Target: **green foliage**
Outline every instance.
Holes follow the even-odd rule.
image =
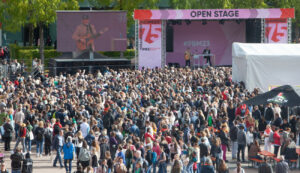
[[[12,58],[17,59],[19,60],[17,61],[24,61],[26,65],[28,70],[31,70],[32,62],[33,59],[35,58],[39,58],[39,48],[37,47],[26,47],[12,46],[9,48],[13,49],[12,54],[13,52]],[[58,52],[54,49],[51,49],[51,47],[46,47],[44,52],[45,58],[45,67],[47,67],[51,58],[53,58],[57,57],[61,55],[62,54]]]
[[[131,59],[135,57],[135,50],[133,49],[127,49],[124,53],[124,55],[123,53],[124,58]],[[119,58],[120,56],[120,52],[98,52],[108,57],[114,57]]]

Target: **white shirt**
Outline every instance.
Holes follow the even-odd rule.
[[[253,133],[251,133],[248,131],[246,135],[246,136],[247,145],[251,145],[249,144],[253,143],[254,139]]]
[[[84,138],[88,135],[90,127],[89,126],[85,121],[84,124],[83,122],[80,126],[80,129],[82,133],[82,135]]]
[[[245,173],[244,169],[242,167],[240,170],[240,173]],[[233,173],[239,173],[237,171],[237,167],[236,169],[234,169]]]

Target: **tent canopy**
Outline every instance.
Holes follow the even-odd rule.
[[[233,43],[232,55],[233,55],[232,69],[233,81],[239,82],[242,81],[245,83],[247,89],[251,91],[255,88],[259,88],[264,92],[266,92],[270,86],[292,85],[295,86],[300,85],[300,44],[263,44],[241,43]]]
[[[244,101],[245,104],[250,105],[257,105],[271,103],[276,103],[282,105],[291,106],[289,107],[295,106],[299,106],[300,104],[300,88],[295,88],[289,85],[285,85],[280,87],[279,87],[265,93],[259,95],[255,97],[248,100]]]

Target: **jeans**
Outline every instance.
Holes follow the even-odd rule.
[[[152,165],[149,165],[147,169],[146,168],[146,173],[151,173]]]
[[[279,145],[274,145],[274,153],[276,158],[278,156],[278,152],[280,147]]]
[[[12,170],[12,172],[10,173],[21,173],[21,170]]]
[[[51,152],[51,145],[47,145],[46,142],[44,147],[45,149],[45,155],[48,155],[49,154],[50,156]]]
[[[15,129],[14,127],[15,131],[15,139],[19,138],[18,137],[20,126],[18,123],[15,123]]]
[[[195,172],[200,173],[201,173],[201,163],[200,161],[197,165],[197,171]]]
[[[237,157],[239,162],[240,160],[240,152],[242,152],[242,161],[245,161],[244,155],[245,151],[245,145],[241,144],[238,144],[238,150]]]
[[[31,141],[29,137],[26,137],[25,140],[25,147],[28,153],[29,152],[31,151]]]
[[[156,172],[157,163],[153,163],[152,165],[153,169],[153,173],[157,173]]]
[[[193,162],[189,162],[187,166],[187,173],[193,173]]]
[[[70,172],[71,173],[72,167],[72,159],[66,159],[64,160],[64,164],[66,171],[66,172]],[[68,164],[69,162],[69,169],[68,167],[67,163]]]
[[[14,148],[15,151],[18,146],[21,141],[22,147],[22,152],[25,152],[26,154],[25,142],[25,138],[18,137]]]
[[[232,159],[236,159],[237,157],[238,145],[237,141],[233,141],[232,144]]]
[[[38,153],[42,155],[43,149],[43,141],[36,141],[37,145],[36,151],[37,153],[38,155]]]
[[[158,173],[167,173],[167,164],[162,162],[163,163],[159,163],[159,168]]]
[[[57,162],[57,160],[59,160],[60,166],[63,167],[61,155],[62,146],[58,146],[57,150],[56,148],[57,154],[54,160],[53,166],[55,167]]]
[[[225,162],[226,158],[226,154],[227,146],[225,144],[221,144],[221,146],[223,153],[223,159]]]

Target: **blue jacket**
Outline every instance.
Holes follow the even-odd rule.
[[[64,159],[73,159],[73,154],[75,150],[74,147],[74,143],[73,145],[70,141],[69,143],[65,143],[63,147],[64,157]]]

